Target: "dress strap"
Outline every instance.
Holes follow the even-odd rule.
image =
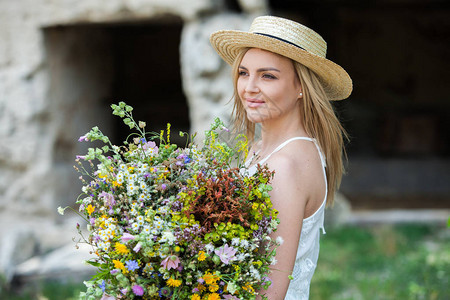
[[[324,165],[324,159],[320,149],[315,139],[310,138],[306,137],[294,137],[285,141],[276,148],[268,155],[260,161],[259,160],[259,164],[263,164],[275,153],[279,151],[286,146],[286,145],[295,140],[305,140],[314,142],[319,152],[320,157],[323,167]]]

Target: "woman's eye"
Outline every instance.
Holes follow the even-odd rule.
[[[245,71],[239,71],[238,74],[239,76],[243,76],[247,74],[246,73]]]
[[[261,77],[268,79],[277,79],[274,75],[270,74],[263,74],[263,76]]]

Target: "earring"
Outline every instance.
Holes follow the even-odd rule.
[[[303,95],[300,91],[299,96],[300,97],[304,96]]]

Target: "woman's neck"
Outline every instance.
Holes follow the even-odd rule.
[[[298,114],[295,118],[286,118],[266,121],[261,124],[261,151],[271,151],[280,144],[286,140],[292,137],[299,136],[308,136],[304,127]]]

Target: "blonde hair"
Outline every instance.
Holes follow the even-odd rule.
[[[327,204],[332,204],[334,199],[334,195],[340,185],[342,176],[345,172],[343,161],[343,156],[345,156],[344,142],[344,138],[348,140],[348,136],[338,119],[321,83],[319,77],[312,71],[300,63],[293,61],[294,68],[300,80],[303,95],[302,108],[299,113],[306,131],[308,135],[317,141],[326,159],[326,170],[328,194],[327,197]],[[233,113],[235,130],[239,132],[245,132],[250,142],[253,142],[255,137],[255,124],[249,121],[247,117],[246,112],[237,92],[238,69],[243,57],[250,48],[244,48],[237,56],[232,66],[234,90],[234,102]]]

